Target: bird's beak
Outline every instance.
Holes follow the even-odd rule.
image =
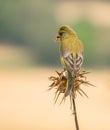
[[[59,43],[60,41],[60,36],[58,34],[55,39],[55,42]]]

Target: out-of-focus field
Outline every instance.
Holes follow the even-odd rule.
[[[58,104],[54,105],[53,98],[54,98],[53,91],[48,92],[47,89],[50,83],[48,79],[48,77],[54,74],[54,72],[55,68],[29,68],[31,69],[8,70],[1,70],[0,75],[0,130],[56,130],[73,130],[74,128],[74,116],[73,118],[72,113],[70,110],[69,104],[69,100],[68,100],[64,103],[61,105]],[[78,96],[76,101],[77,103],[77,109],[79,122],[81,130],[110,130],[110,79],[109,75],[110,71],[93,71],[91,70],[92,73],[88,75],[88,79],[92,83],[96,85],[98,87],[90,87],[82,86],[86,92],[88,94],[89,98]]]

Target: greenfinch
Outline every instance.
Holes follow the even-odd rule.
[[[73,29],[72,29],[68,26],[61,26],[58,31],[58,34],[56,38],[56,41],[60,43],[60,54],[61,62],[63,66],[65,73],[66,71],[67,79],[67,85],[66,90],[64,94],[64,98],[65,97],[71,94],[74,96],[74,81],[78,71],[80,70],[83,62],[83,45],[81,41],[79,39],[77,35]]]

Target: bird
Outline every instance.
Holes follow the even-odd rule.
[[[83,57],[84,49],[83,45],[81,41],[78,37],[76,33],[73,29],[66,25],[64,25],[62,26],[58,29],[58,32],[56,38],[56,42],[57,42],[61,45],[59,46],[60,56],[61,61],[65,74],[66,72],[67,77],[67,81],[66,88],[64,95],[64,97],[66,97],[71,94],[72,94],[72,97],[76,96],[74,94],[75,87],[74,89],[74,83],[75,77],[76,77],[79,70],[80,70],[83,63]]]

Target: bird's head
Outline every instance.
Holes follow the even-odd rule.
[[[58,31],[58,34],[56,38],[56,41],[59,42],[63,39],[69,38],[70,36],[75,37],[76,37],[76,33],[68,26],[61,26]]]

